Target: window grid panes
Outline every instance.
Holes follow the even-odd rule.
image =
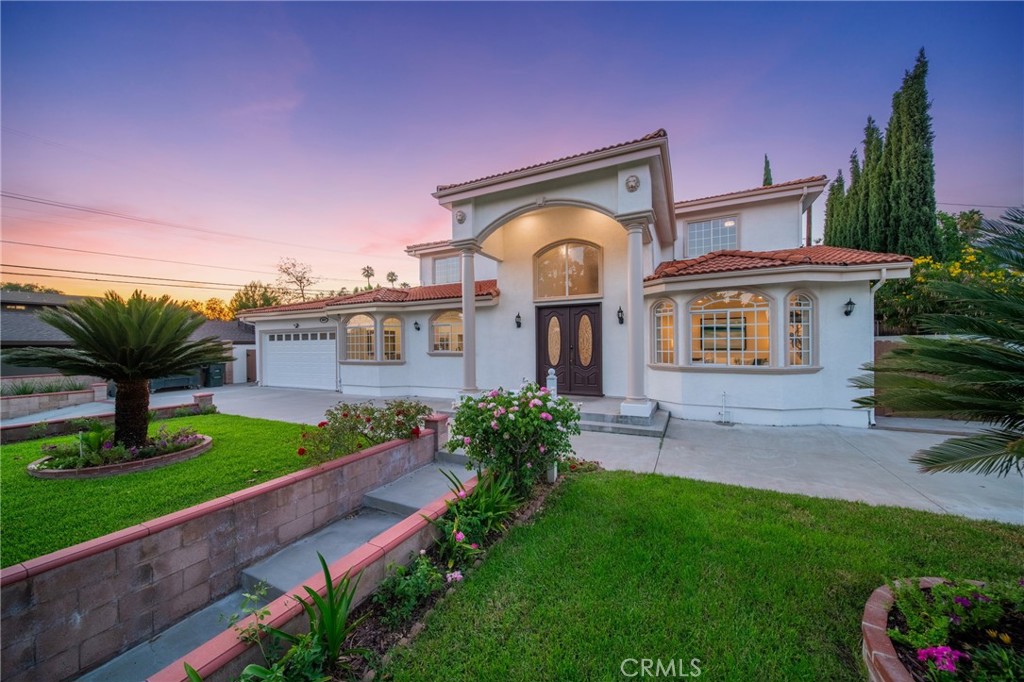
[[[813,362],[813,302],[807,294],[794,294],[788,298],[788,343],[787,364],[797,366],[810,366]]]
[[[389,318],[384,320],[382,325],[383,341],[383,359],[387,361],[398,361],[402,359],[401,342],[401,321],[397,318]]]
[[[463,328],[462,313],[453,311],[449,311],[438,315],[432,323],[432,351],[437,352],[463,352]]]
[[[434,276],[433,280],[434,284],[444,284],[461,282],[461,278],[459,256],[449,256],[451,257],[434,258],[433,261]]]
[[[770,364],[770,308],[767,298],[752,292],[738,290],[718,292],[697,299],[691,305],[691,362],[695,365],[764,366]]]
[[[346,359],[356,361],[371,361],[375,359],[375,348],[374,319],[367,315],[355,315],[349,319],[346,325]]]
[[[600,252],[596,247],[581,243],[564,243],[551,248],[538,256],[536,260],[536,290],[538,298],[562,298],[578,296],[593,295],[600,293]]]
[[[714,251],[732,249],[737,249],[737,217],[724,217],[688,224],[688,237],[687,256],[693,258]]]
[[[659,364],[675,364],[675,332],[674,325],[675,317],[674,304],[668,301],[662,301],[654,306],[654,363]]]

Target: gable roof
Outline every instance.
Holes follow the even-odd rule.
[[[438,185],[435,195],[455,189],[481,182],[488,181],[529,171],[537,171],[549,166],[554,166],[568,161],[581,160],[589,156],[603,153],[643,142],[667,137],[667,131],[661,128],[653,132],[636,139],[584,152],[562,157],[552,160],[535,164],[466,181],[450,184]]]
[[[462,283],[452,283],[405,288],[381,288],[342,296],[270,307],[246,310],[241,313],[246,316],[254,314],[315,311],[342,306],[364,305],[379,303],[412,303],[450,299],[460,299],[462,294]],[[495,279],[475,281],[475,297],[489,296],[495,299],[500,293]]]
[[[37,314],[37,310],[5,310],[0,310],[0,326],[2,326],[2,345],[7,346],[72,346],[72,340],[61,331],[41,320]],[[224,341],[235,343],[255,343],[255,333],[252,325],[239,321],[227,321],[207,320],[188,337],[193,341],[212,336]]]
[[[898,254],[873,252],[839,247],[820,245],[816,246],[766,251],[725,250],[713,252],[690,259],[665,262],[658,266],[653,275],[647,277],[644,281],[652,281],[660,279],[751,270],[812,265],[838,267],[862,265],[879,265],[903,263],[909,264],[914,261],[911,257]]]

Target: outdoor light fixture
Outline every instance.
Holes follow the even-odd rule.
[[[618,323],[621,325],[624,324],[624,313],[621,307],[621,305],[618,309],[617,314]]]
[[[420,323],[417,321],[415,321],[413,326],[416,331],[419,331],[421,328]]]
[[[296,322],[296,323],[293,324],[293,327],[297,329],[298,328],[300,327],[300,324]]]
[[[323,324],[327,323],[329,320],[329,318],[325,316],[323,316],[319,318],[319,322]]]
[[[521,328],[522,324],[522,320],[521,316],[518,312],[515,318],[515,322],[516,328]]]
[[[843,305],[844,315],[849,317],[853,312],[856,304],[852,301],[852,297]]]

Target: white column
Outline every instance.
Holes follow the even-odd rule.
[[[624,415],[637,416],[650,416],[653,407],[645,394],[644,367],[645,346],[644,341],[644,330],[645,320],[642,291],[643,287],[643,233],[646,227],[644,223],[631,221],[625,225],[628,233],[627,260],[627,308],[625,312],[627,329],[627,391],[626,400],[620,405],[620,413]]]
[[[476,363],[475,340],[476,335],[475,318],[475,289],[474,250],[466,249],[461,252],[462,260],[462,302],[463,324],[463,392],[476,392]]]

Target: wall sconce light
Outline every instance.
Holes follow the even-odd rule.
[[[300,327],[300,324],[296,322],[296,323],[293,324],[293,327],[297,329]]]
[[[521,328],[522,324],[522,320],[521,316],[518,312],[515,318],[515,322],[516,328]]]
[[[319,322],[325,325],[328,321],[329,323],[329,318],[327,316],[323,316],[319,318]]]
[[[851,297],[843,306],[844,316],[850,316],[853,312],[856,304],[852,301]]]
[[[618,309],[617,314],[617,318],[618,322],[620,325],[624,324],[624,313],[621,306]]]
[[[418,332],[421,328],[421,326],[419,322],[417,321],[415,321],[413,325],[414,329]]]

